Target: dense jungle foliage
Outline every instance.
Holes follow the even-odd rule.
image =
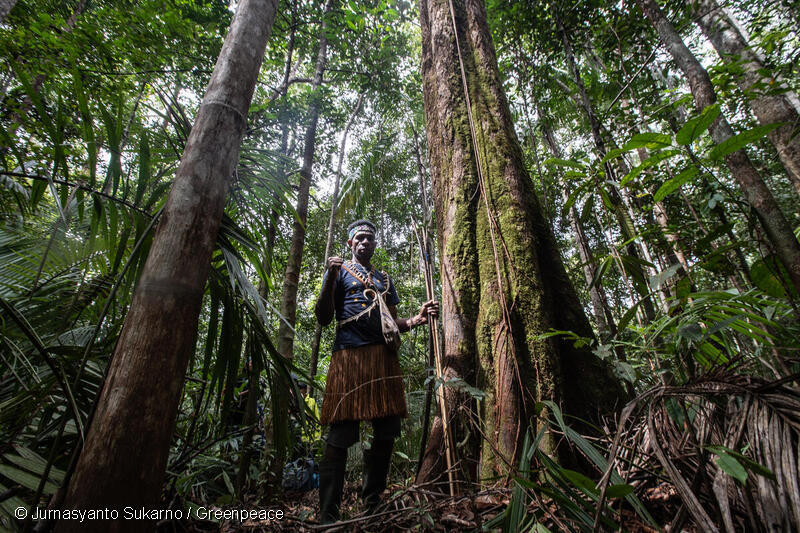
[[[506,460],[511,471],[488,476],[465,491],[472,499],[445,508],[419,494],[400,513],[361,527],[523,531],[606,530],[791,531],[800,527],[800,389],[800,208],[800,4],[791,0],[665,0],[559,2],[485,0],[485,10],[513,123],[528,172],[568,273],[594,330],[593,338],[562,329],[541,336],[566,338],[607,362],[633,401],[591,428],[545,400],[536,406],[543,417],[518,439],[525,444]],[[301,407],[293,375],[312,384],[311,395],[321,402],[335,331],[318,330],[313,308],[322,283],[326,254],[348,257],[345,228],[352,219],[369,218],[378,225],[376,267],[391,273],[400,297],[399,316],[413,316],[427,297],[419,239],[448,214],[434,209],[420,59],[422,54],[419,5],[405,0],[280,0],[256,86],[204,293],[196,340],[182,389],[162,492],[163,506],[284,506],[295,522],[277,527],[300,529],[314,519],[315,506],[285,497],[279,478],[312,414]],[[20,0],[0,3],[0,517],[0,529],[30,530],[35,524],[14,511],[48,506],[71,476],[187,140],[238,3],[219,0]],[[479,405],[491,392],[465,380],[442,381],[433,374],[427,327],[406,334],[400,353],[409,414],[394,450],[391,477],[396,502],[411,493],[436,407],[429,390],[452,386]],[[547,432],[577,458],[564,465],[540,444]],[[349,479],[360,477],[360,446],[350,449]],[[286,293],[292,259],[300,264],[296,294]],[[684,69],[694,59],[711,84],[695,85],[700,76]],[[686,46],[669,44],[663,20]],[[290,245],[299,225],[305,232],[299,251]],[[742,181],[744,158],[758,182]],[[434,286],[441,287],[437,249],[434,253]],[[258,392],[248,409],[242,391]]]

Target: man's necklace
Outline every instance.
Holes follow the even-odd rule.
[[[366,268],[361,264],[353,262],[348,262],[346,263],[355,268],[346,268],[346,270],[363,284],[367,288],[377,289],[373,279],[373,274],[375,270],[371,265],[368,272],[365,272]]]

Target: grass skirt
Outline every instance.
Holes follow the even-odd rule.
[[[330,363],[320,420],[323,425],[350,420],[369,420],[396,415],[407,417],[407,410],[403,388],[402,374],[397,355],[391,353],[387,345],[377,344],[344,349],[333,352]]]

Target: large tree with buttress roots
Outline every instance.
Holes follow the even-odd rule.
[[[552,399],[567,413],[590,421],[613,410],[626,394],[603,361],[563,336],[547,336],[551,330],[570,330],[584,337],[592,337],[591,327],[562,263],[551,228],[540,207],[512,123],[509,107],[501,82],[483,0],[421,0],[420,7],[422,35],[422,67],[424,102],[441,262],[444,375],[448,418],[458,450],[459,477],[468,480],[505,473],[519,460],[525,433],[542,415],[539,402]],[[445,467],[441,450],[445,440],[440,416],[435,421],[418,479],[419,483],[439,479]],[[554,440],[545,438],[542,445],[556,454]],[[476,387],[486,395],[478,402],[474,396]]]

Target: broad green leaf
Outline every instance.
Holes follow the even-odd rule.
[[[630,322],[636,315],[636,311],[639,306],[644,302],[645,298],[643,298],[638,301],[632,306],[628,309],[620,320],[618,324],[618,330],[624,330]]]
[[[750,273],[753,283],[760,289],[771,296],[782,298],[786,298],[786,292],[785,288],[791,285],[785,269],[780,261],[774,256],[769,256],[758,260],[751,266]],[[783,277],[783,283],[779,277]]]
[[[613,260],[612,256],[608,255],[598,265],[594,273],[589,289],[601,282],[603,276],[611,264]]]
[[[600,187],[598,191],[604,204],[608,209],[613,211],[614,210],[614,206],[608,193],[604,188]]]
[[[567,160],[559,158],[550,158],[543,162],[547,165],[556,166],[560,166],[574,168],[580,170],[585,170],[586,167],[582,164],[576,161],[571,160]]]
[[[720,113],[720,107],[718,103],[707,107],[697,116],[687,121],[681,129],[677,133],[675,137],[677,144],[682,145],[687,145],[694,141],[708,129]]]
[[[683,427],[685,423],[685,418],[684,413],[680,406],[678,399],[669,397],[665,400],[664,405],[667,412],[670,417],[675,423],[678,427]]]
[[[651,132],[635,134],[623,147],[623,151],[630,151],[639,148],[645,148],[654,149],[666,147],[672,145],[672,137],[669,135]]]
[[[231,495],[235,494],[235,491],[232,483],[230,479],[230,478],[225,470],[222,470],[223,478],[226,487]]]
[[[23,446],[14,446],[15,449],[20,455],[4,454],[5,459],[28,471],[40,476],[44,473],[48,462],[43,458]],[[60,483],[64,478],[64,472],[51,465],[49,472],[49,480]]]
[[[578,472],[567,469],[562,469],[561,472],[569,481],[589,495],[594,496],[600,495],[598,490],[597,490],[595,482],[586,476]]]
[[[627,496],[634,492],[633,486],[626,484],[616,484],[609,486],[606,490],[606,496],[609,498],[619,498]]]
[[[608,466],[607,461],[594,445],[565,423],[563,416],[559,407],[553,401],[545,401],[537,403],[537,409],[541,404],[550,409],[558,425],[564,433],[566,437],[576,445],[600,470],[605,471]],[[630,494],[624,497],[628,503],[635,509],[638,515],[652,525],[656,524],[655,519],[650,514],[635,494]],[[612,469],[610,479],[613,484],[624,484],[623,480],[616,470]],[[543,455],[539,455],[543,459],[550,459]]]
[[[0,508],[10,517],[14,516],[15,510],[19,508],[26,508],[27,510],[28,505],[24,501],[19,498],[15,496],[12,496],[0,502]],[[0,483],[0,493],[5,493],[9,489]]]
[[[562,213],[566,215],[575,203],[581,196],[591,183],[591,180],[586,180],[573,190],[570,194],[562,209]]]
[[[743,486],[746,482],[747,478],[747,471],[738,460],[726,452],[721,450],[712,450],[717,456],[714,461],[722,471],[739,481]]]
[[[675,149],[665,150],[656,152],[643,161],[636,167],[635,167],[624,176],[620,182],[620,186],[626,186],[630,181],[638,176],[645,169],[652,167],[665,160],[680,154],[682,151]]]
[[[776,123],[756,127],[733,136],[714,147],[709,153],[708,157],[713,160],[719,159],[739,150],[761,138],[782,125],[782,123]]]
[[[595,198],[595,196],[590,196],[585,202],[580,214],[579,218],[582,223],[586,223],[592,215],[593,213]]]
[[[655,291],[659,289],[665,282],[673,277],[676,273],[682,269],[682,265],[679,263],[677,263],[652,276],[648,279],[651,290]]]
[[[757,462],[749,458],[737,451],[724,446],[707,446],[706,448],[715,453],[725,453],[735,458],[749,470],[753,472],[764,476],[775,481],[776,477],[771,470]]]
[[[693,178],[699,173],[699,169],[693,166],[684,170],[676,176],[668,180],[664,183],[661,186],[655,193],[653,198],[655,202],[661,202],[667,196],[678,189],[683,185]]]
[[[610,150],[601,160],[600,163],[605,163],[613,159],[626,152],[627,150],[620,148]]]
[[[620,182],[620,187],[624,187],[634,179],[640,175],[642,171],[646,168],[642,163],[632,169],[624,176]]]
[[[22,470],[6,465],[0,465],[0,474],[17,484],[21,485],[29,490],[36,491],[38,488],[40,481],[39,477],[36,476]],[[53,484],[49,482],[45,482],[43,493],[47,495],[52,495],[55,491],[57,487]]]
[[[680,149],[670,149],[668,150],[663,150],[655,152],[642,162],[642,164],[648,167],[653,166],[665,160],[676,156],[682,153]]]

